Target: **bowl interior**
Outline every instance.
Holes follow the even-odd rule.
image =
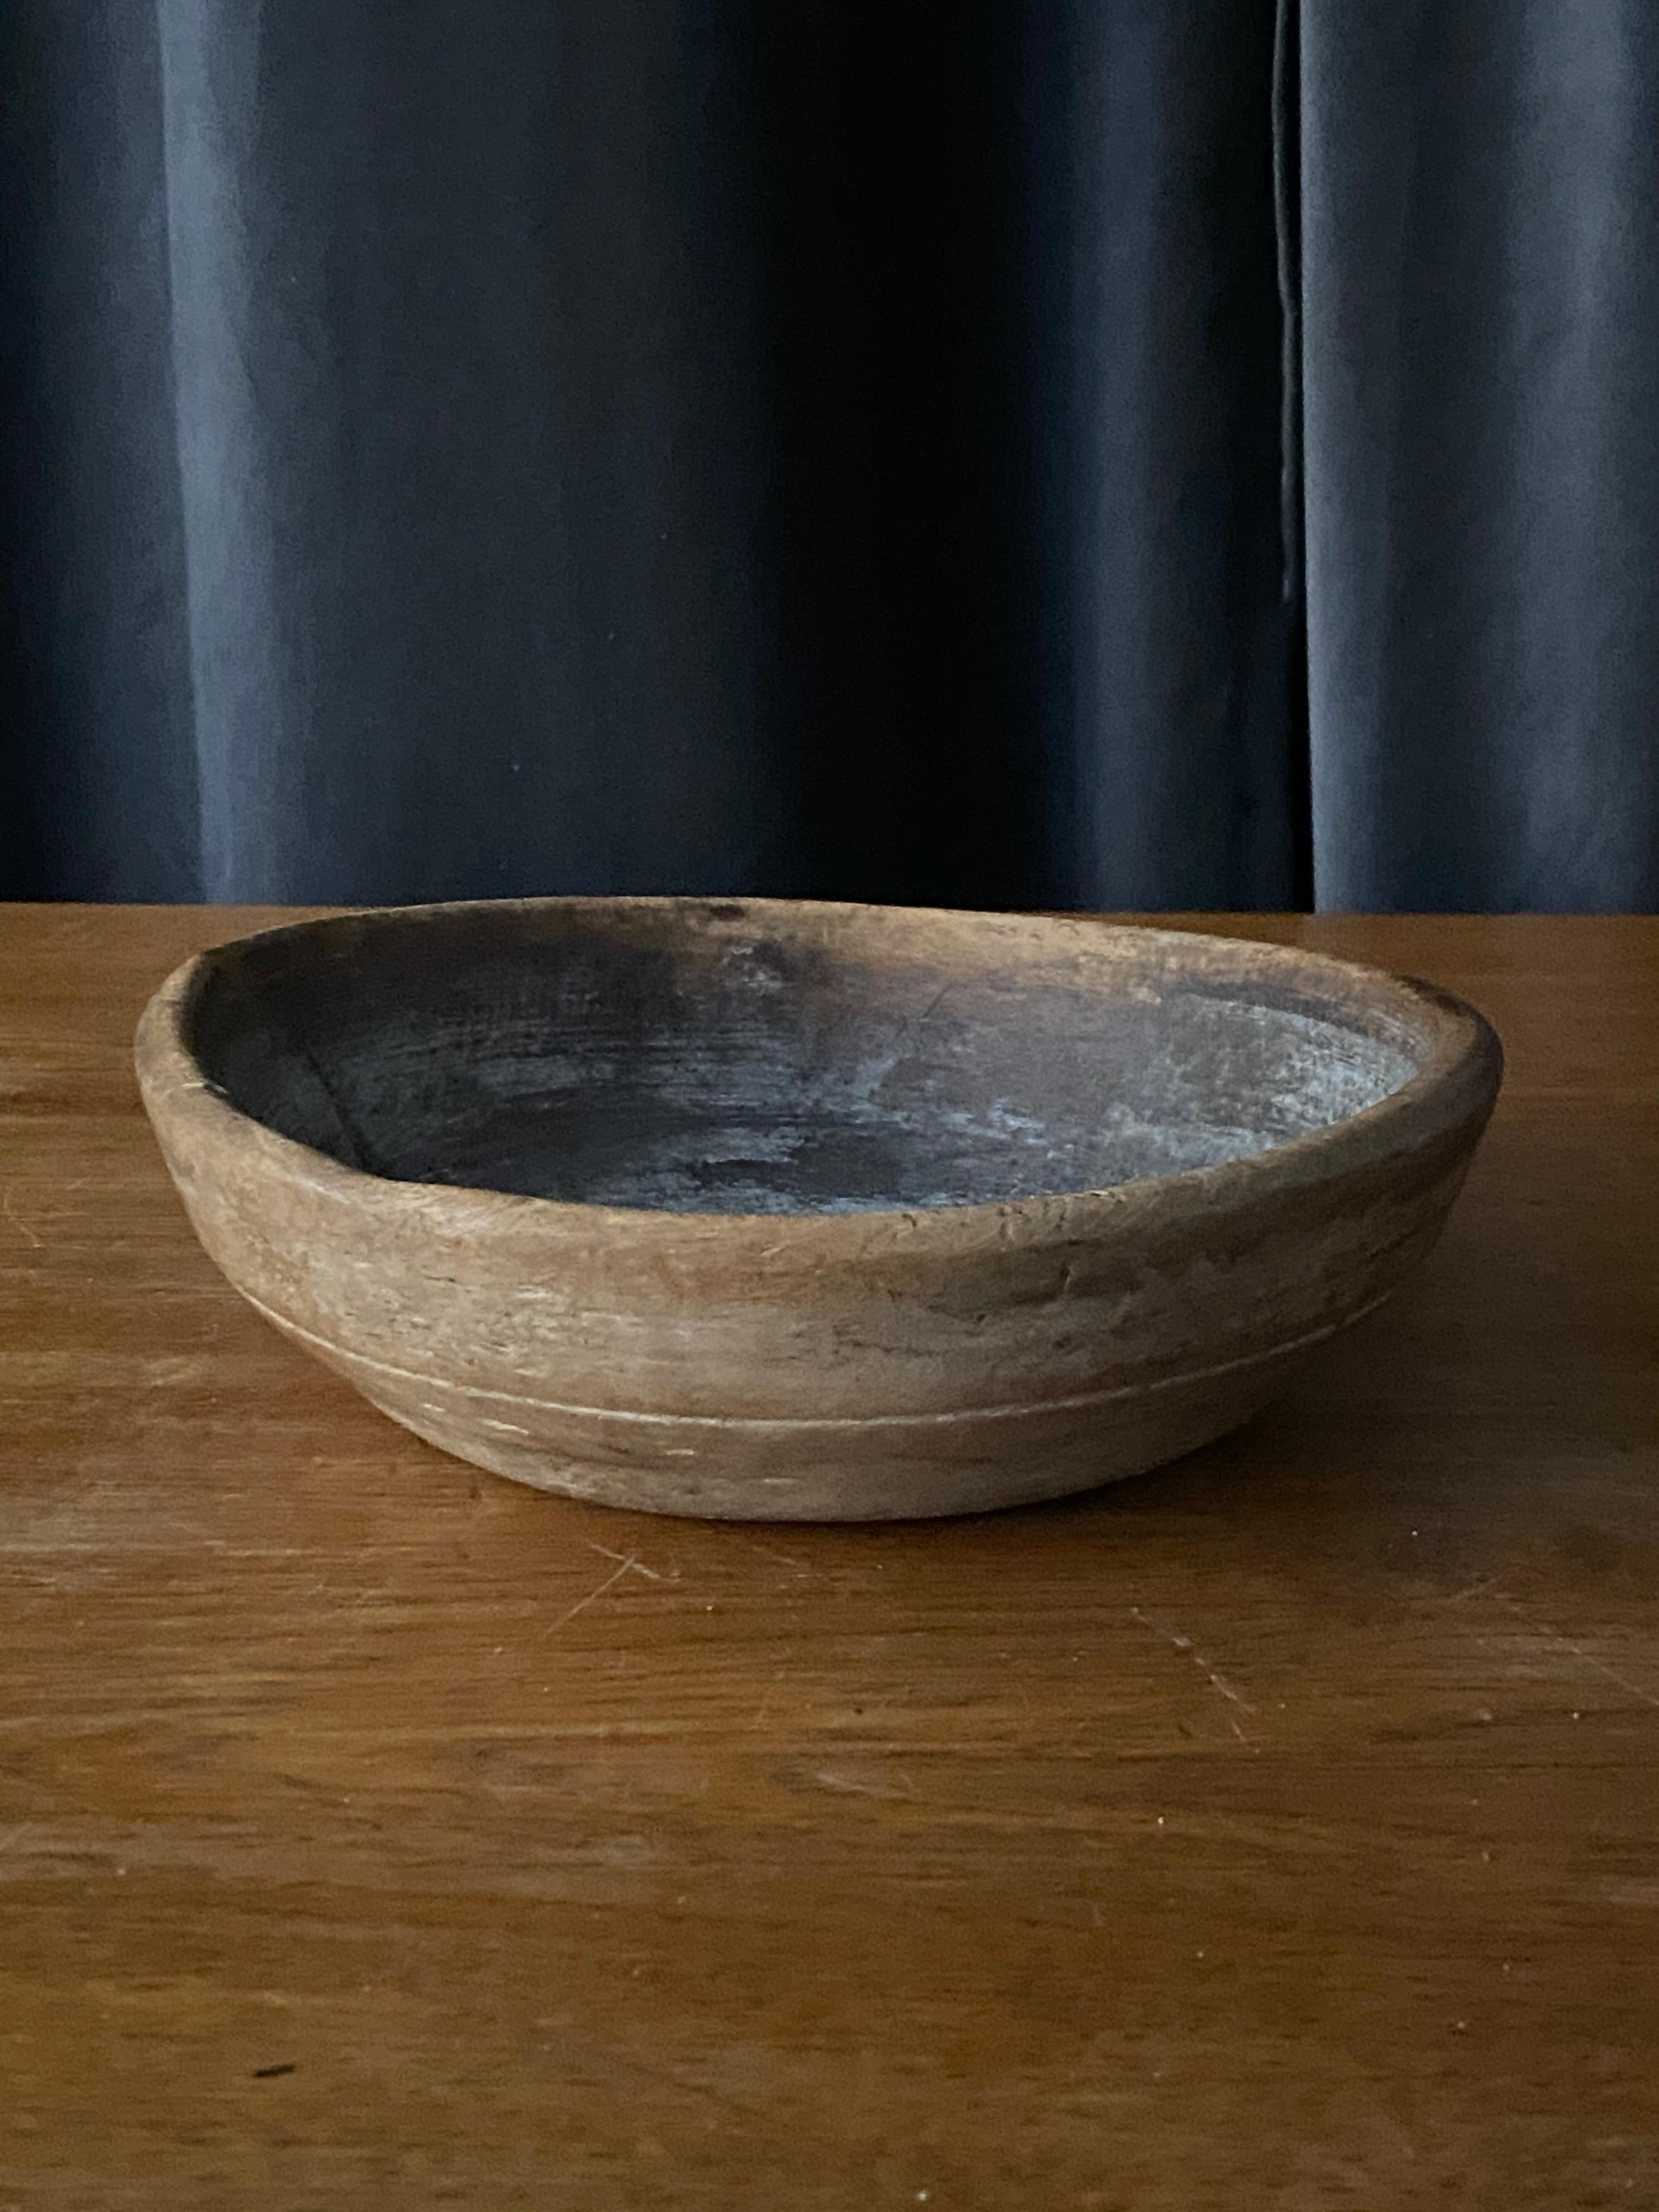
[[[590,902],[449,908],[343,918],[228,946],[209,958],[186,1019],[187,1037],[206,1076],[245,1114],[349,1165],[386,1177],[632,1207],[736,1213],[788,1213],[932,1207],[1084,1190],[1245,1157],[1350,1117],[1409,1081],[1427,1053],[1404,993],[1366,1005],[1293,963],[1276,970],[1254,947],[1099,926],[715,902]]]

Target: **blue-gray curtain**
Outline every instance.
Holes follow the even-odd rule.
[[[539,890],[766,891],[987,905],[1607,907],[1659,905],[1659,9],[1640,0],[0,0],[7,32],[0,551],[9,576],[0,763],[0,896],[386,901]]]

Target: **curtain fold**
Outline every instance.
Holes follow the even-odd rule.
[[[1428,0],[1304,0],[1304,283],[1308,580],[1316,891],[1336,907],[1640,908],[1659,905],[1659,14],[1644,0],[1509,0],[1501,7]]]
[[[1013,907],[1654,905],[1659,888],[1659,605],[1658,21],[1635,1],[969,0],[959,9],[823,0],[13,0],[6,100],[0,552],[8,568],[0,896],[349,901],[589,890],[790,893]]]

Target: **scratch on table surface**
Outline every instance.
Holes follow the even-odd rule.
[[[1659,1711],[1659,1695],[1634,1680],[1621,1670],[1547,1624],[1540,1623],[1540,1626],[1547,1635],[1559,1642],[1582,1662],[1613,1681],[1648,1706]]]
[[[723,1532],[728,1541],[734,1540],[750,1549],[787,1565],[798,1572],[807,1572],[806,1563],[797,1556],[787,1553],[749,1534],[745,1531],[728,1529]]]
[[[754,1728],[762,1725],[768,1715],[775,1692],[788,1672],[787,1667],[781,1666],[775,1671],[763,1692],[750,1725]]]
[[[1484,1597],[1496,1594],[1501,1601],[1508,1602],[1498,1587],[1495,1577],[1488,1577],[1447,1595],[1445,1601],[1448,1606],[1460,1606]]]
[[[548,1637],[555,1633],[605,1595],[629,1572],[640,1570],[641,1563],[630,1553],[623,1557],[609,1575],[553,1622],[545,1632]]]
[[[0,1210],[22,1237],[33,1248],[41,1249],[44,1241],[34,1230],[17,1215],[14,1208],[11,1194],[8,1191],[0,1194]]]
[[[631,1570],[645,1578],[654,1582],[665,1579],[661,1572],[647,1565],[635,1555],[618,1553],[592,1540],[584,1540],[587,1548],[601,1556],[618,1563],[625,1570]]]
[[[595,2043],[590,2035],[583,2034],[575,2040],[581,2054],[590,2058],[597,2055],[609,2063],[738,2113],[746,2113],[749,2108],[735,2097],[671,2065],[647,2061],[636,2053],[609,2042]],[[542,2016],[534,2021],[535,2027],[568,2037],[572,2033],[570,2021],[560,2016]]]
[[[1237,1711],[1228,1717],[1230,1728],[1242,1743],[1254,1741],[1236,1715],[1239,1712],[1254,1716],[1257,1710],[1252,1702],[1210,1662],[1208,1656],[1198,1650],[1193,1639],[1167,1624],[1147,1614],[1138,1607],[1130,1607],[1130,1614],[1137,1622],[1163,1638],[1176,1650],[1188,1658],[1204,1676],[1212,1688]]]
[[[835,1791],[866,1796],[889,1801],[919,1801],[920,1794],[912,1778],[902,1771],[893,1770],[893,1780],[903,1786],[897,1788],[890,1787],[883,1780],[850,1773],[844,1770],[824,1769],[817,1771],[814,1778],[822,1787]]]
[[[1507,1593],[1498,1590],[1491,1593],[1494,1602],[1510,1613],[1523,1631],[1565,1650],[1582,1664],[1611,1681],[1648,1707],[1659,1711],[1659,1692],[1643,1685],[1616,1666],[1550,1624],[1529,1615],[1519,1601]],[[1505,1656],[1491,1638],[1482,1636],[1476,1639],[1497,1658]]]

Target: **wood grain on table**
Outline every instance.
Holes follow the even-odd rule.
[[[422,1447],[287,1346],[226,1287],[193,1243],[136,1103],[129,1038],[148,992],[185,952],[274,917],[242,909],[0,908],[0,2208],[889,2208],[1094,2207],[1107,2212],[1659,2207],[1659,919],[1252,918],[1211,924],[1402,967],[1473,997],[1504,1035],[1509,1084],[1443,1247],[1399,1303],[1321,1355],[1288,1403],[1180,1467],[1076,1502],[978,1522],[757,1530],[619,1516],[525,1492]]]

